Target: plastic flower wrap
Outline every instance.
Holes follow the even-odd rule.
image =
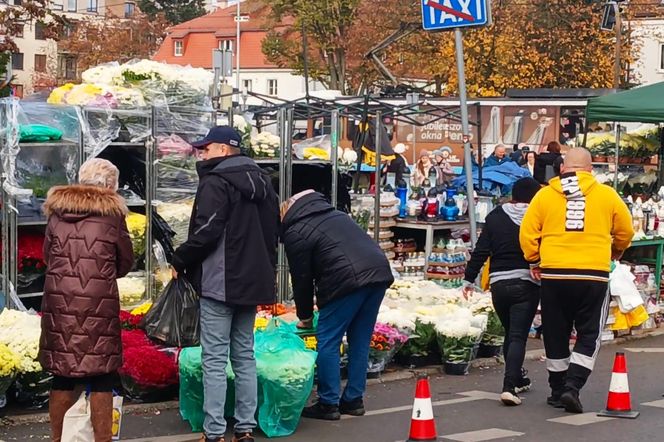
[[[382,372],[404,343],[408,340],[408,336],[395,328],[387,324],[375,323],[374,330],[370,343],[369,360],[368,372],[373,373]]]
[[[185,242],[188,236],[189,224],[193,206],[193,199],[188,199],[177,202],[169,203],[161,203],[156,207],[159,214],[168,224],[171,229],[175,232],[175,236],[173,239],[173,245],[176,249],[180,245]]]
[[[117,281],[121,307],[134,307],[144,299],[146,292],[145,278],[136,276],[128,276],[123,278],[119,278]]]
[[[126,217],[127,226],[132,243],[134,255],[136,257],[142,257],[145,253],[145,243],[146,221],[145,215],[132,212],[130,212]]]
[[[16,356],[19,360],[18,369],[18,373],[27,373],[38,372],[42,370],[41,366],[37,360],[38,356],[40,335],[41,331],[40,317],[38,316],[15,310],[5,309],[0,314],[0,344],[6,345]]]

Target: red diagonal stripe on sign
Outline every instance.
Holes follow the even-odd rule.
[[[455,16],[471,22],[475,21],[474,17],[470,15],[454,9],[443,5],[432,0],[424,0],[425,6],[427,5],[431,7],[440,11],[448,13]]]

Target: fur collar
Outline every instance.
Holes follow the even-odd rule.
[[[87,214],[105,216],[122,216],[126,215],[128,211],[124,199],[115,192],[109,189],[95,186],[83,185],[71,185],[67,186],[55,186],[49,190],[47,199],[43,207],[44,213],[48,216],[54,213],[62,214],[66,213]]]

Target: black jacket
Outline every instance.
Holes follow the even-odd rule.
[[[519,269],[529,269],[529,263],[524,259],[519,240],[519,232],[520,228],[506,213],[502,207],[498,207],[487,216],[485,224],[467,265],[464,280],[471,282],[475,281],[485,262],[490,257],[489,273],[509,271]]]
[[[249,305],[270,304],[275,302],[276,247],[278,243],[279,221],[278,199],[266,173],[247,157],[237,155],[198,162],[197,168],[200,179],[190,223],[188,240],[175,251],[172,263],[177,272],[185,272],[201,296],[236,305]]]
[[[289,263],[298,318],[309,319],[313,313],[313,298],[315,294],[318,307],[322,308],[328,303],[369,285],[382,285],[386,288],[394,282],[389,262],[380,248],[347,214],[336,210],[318,193],[313,193],[298,199],[288,211],[283,221],[283,240]]]
[[[551,166],[555,175],[547,177],[550,179],[556,176],[560,176],[560,169],[564,159],[560,153],[545,152],[537,156],[534,168],[534,178],[541,184],[548,184],[546,173],[547,166]]]

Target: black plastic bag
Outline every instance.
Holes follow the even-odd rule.
[[[199,299],[193,287],[183,276],[170,281],[160,296],[154,303],[141,322],[140,327],[145,330],[148,337],[165,345],[177,347],[187,347],[199,345]]]

